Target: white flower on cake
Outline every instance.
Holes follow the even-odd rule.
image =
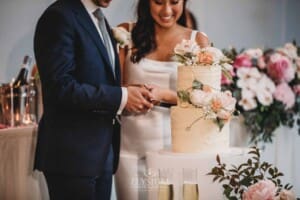
[[[186,102],[190,103],[193,107],[200,108],[203,110],[204,114],[191,123],[192,124],[186,128],[189,128],[196,122],[201,119],[210,119],[214,120],[221,130],[225,122],[229,120],[235,110],[236,100],[232,95],[230,91],[221,92],[223,91],[216,91],[206,85],[203,85],[200,81],[194,80],[192,85],[193,85],[191,89],[183,90],[178,91],[178,96],[181,102],[179,103],[184,103],[184,107],[186,106]]]
[[[190,66],[193,65],[218,65],[216,64],[222,65],[226,63],[230,63],[230,61],[222,52],[222,51],[214,47],[210,47],[200,48],[200,47],[195,41],[187,40],[183,40],[183,41],[175,46],[174,51],[174,55],[173,59],[181,64]]]
[[[113,35],[116,40],[117,41],[119,46],[122,48],[124,48],[126,46],[130,45],[132,41],[131,40],[131,33],[126,30],[125,28],[121,27],[116,27],[112,29]]]
[[[180,63],[184,63],[188,65],[192,65],[197,62],[197,55],[200,50],[200,48],[196,42],[189,40],[183,40],[183,41],[175,46],[174,50],[175,56],[174,55],[174,60],[179,62]]]

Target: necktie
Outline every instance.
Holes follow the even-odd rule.
[[[106,28],[105,19],[103,12],[98,8],[97,10],[93,12],[94,16],[98,19],[98,25],[102,35],[103,42],[106,48],[109,58],[114,74],[115,73],[114,69],[114,65],[112,53],[110,43],[110,37]]]

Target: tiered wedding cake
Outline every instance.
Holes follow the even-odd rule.
[[[229,147],[229,121],[235,108],[236,100],[232,96],[230,91],[221,92],[221,80],[222,70],[228,67],[225,61],[228,61],[221,51],[212,47],[201,49],[196,44],[191,41],[184,41],[175,47],[175,58],[184,65],[178,67],[177,87],[178,101],[177,106],[171,107],[171,120],[172,150],[162,150],[158,152],[147,152],[147,165],[148,169],[170,169],[172,172],[169,178],[168,184],[174,188],[174,200],[179,200],[188,195],[195,194],[194,199],[223,199],[223,189],[221,184],[214,183],[212,177],[207,175],[216,163],[216,155],[219,154],[224,162],[231,164],[237,164],[244,160],[244,156],[241,150]],[[159,193],[158,189],[149,188],[149,199],[156,199]],[[187,193],[184,192],[185,185],[193,185],[194,190]],[[195,172],[192,176],[184,173],[185,170]]]
[[[191,57],[191,66],[182,66],[178,67],[177,91],[178,93],[178,105],[171,108],[172,147],[172,151],[184,153],[189,152],[199,152],[203,151],[210,152],[221,152],[229,148],[229,122],[231,115],[234,110],[236,101],[229,91],[221,92],[221,88],[222,62],[225,61],[225,57],[220,50],[210,47],[203,49],[191,49],[188,55],[184,53],[184,51],[180,51],[180,44],[177,48],[177,54],[180,53],[180,58],[182,58],[186,55],[192,56],[195,50],[195,57]],[[188,47],[190,41],[184,41],[185,45],[181,46]]]

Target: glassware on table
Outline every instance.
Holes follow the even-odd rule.
[[[174,189],[172,181],[173,177],[173,169],[167,168],[162,168],[164,169],[159,169],[159,179],[158,196],[158,200],[173,200],[174,196]]]
[[[198,200],[199,198],[198,181],[198,175],[197,168],[183,168],[183,200]]]

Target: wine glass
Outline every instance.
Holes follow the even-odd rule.
[[[183,200],[197,200],[199,199],[198,182],[198,175],[197,168],[183,168]]]
[[[158,200],[173,200],[174,196],[174,190],[172,181],[173,175],[173,169],[167,168],[162,168],[164,169],[159,169],[159,181],[158,196]]]

